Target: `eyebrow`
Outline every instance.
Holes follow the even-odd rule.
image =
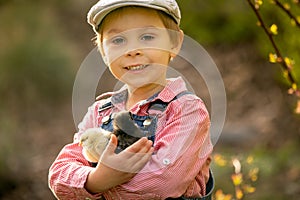
[[[123,32],[121,30],[117,29],[111,29],[106,33],[110,34],[114,33],[118,33]]]
[[[125,32],[130,31],[128,30],[122,31],[122,30],[115,28],[111,29],[106,33],[111,34]],[[134,28],[137,29],[147,29],[145,30],[150,29],[154,29],[152,28],[158,29],[162,29],[164,28],[154,26],[152,25],[148,26],[147,26],[140,28]]]

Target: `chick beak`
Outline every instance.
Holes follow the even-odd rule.
[[[79,141],[78,145],[82,147],[83,146],[83,142],[81,141]]]

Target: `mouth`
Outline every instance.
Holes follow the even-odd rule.
[[[126,70],[132,71],[136,71],[146,69],[144,68],[148,67],[148,65],[133,65],[124,67]]]

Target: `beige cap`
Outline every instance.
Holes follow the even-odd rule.
[[[163,11],[169,15],[175,20],[178,25],[180,24],[181,15],[180,10],[176,1],[174,0],[99,0],[90,10],[88,13],[87,18],[88,23],[93,26],[92,27],[96,33],[99,27],[99,26],[107,14],[118,8],[128,6],[141,6]]]

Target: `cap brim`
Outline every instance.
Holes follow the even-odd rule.
[[[131,2],[125,1],[127,2],[121,2],[117,4],[109,6],[110,7],[101,10],[101,11],[94,15],[93,19],[88,19],[92,21],[92,23],[90,22],[94,27],[96,29],[98,29],[98,27],[102,22],[105,17],[110,13],[115,10],[121,7],[132,6],[138,6],[155,9],[155,10],[159,10],[163,11],[168,14],[179,24],[179,23],[178,19],[175,19],[172,15],[167,9],[160,6],[152,5],[143,3],[135,2]]]

